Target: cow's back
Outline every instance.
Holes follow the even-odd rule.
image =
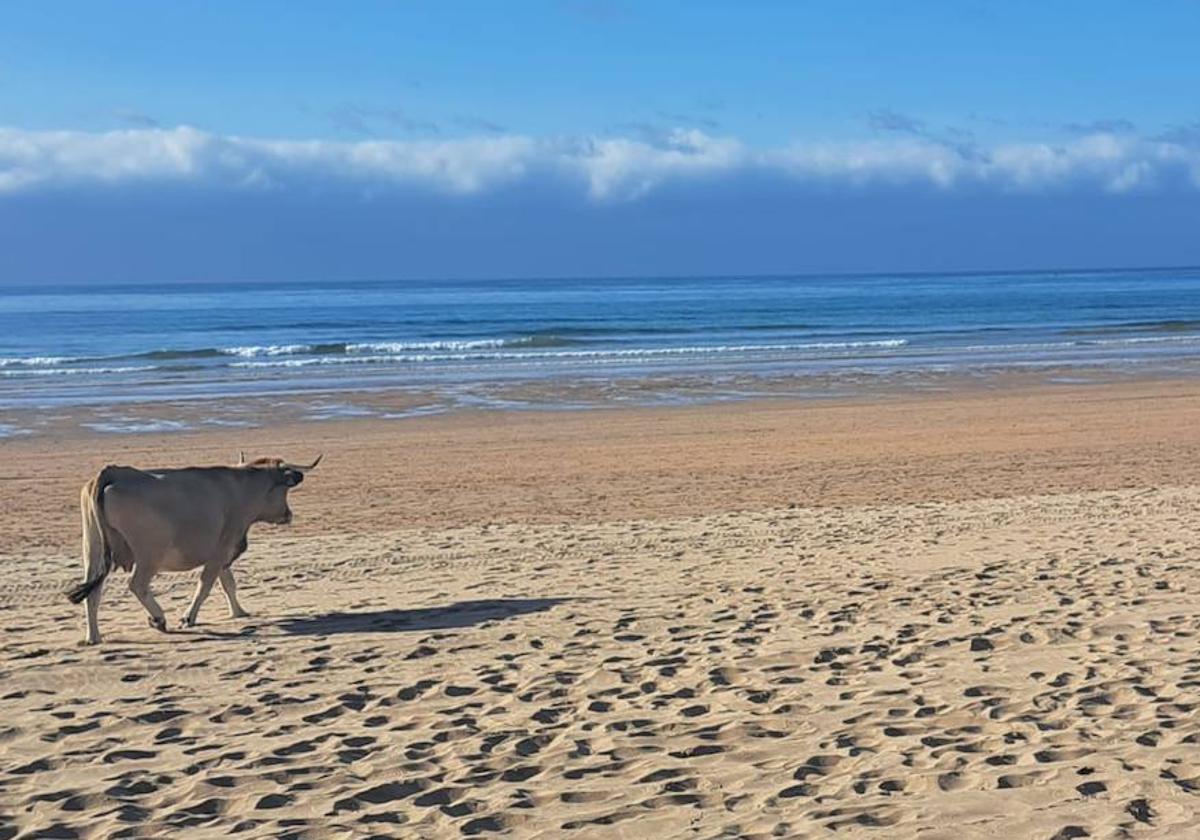
[[[152,560],[160,571],[188,570],[207,561],[223,540],[228,503],[220,475],[215,471],[203,469],[144,471],[128,468],[115,468],[119,471],[102,491],[104,513],[110,525],[119,532],[132,551],[135,561]]]

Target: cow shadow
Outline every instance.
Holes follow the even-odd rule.
[[[468,627],[492,621],[545,611],[573,599],[565,598],[541,598],[537,599],[497,599],[462,601],[443,607],[411,609],[392,609],[357,612],[333,612],[315,616],[290,618],[280,621],[277,626],[286,634],[319,636],[358,633],[405,633]]]

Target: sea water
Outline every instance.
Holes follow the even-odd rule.
[[[357,282],[204,283],[184,285],[90,284],[26,287],[10,278],[0,286],[0,410],[53,410],[71,406],[317,394],[330,406],[330,394],[415,389],[448,406],[506,388],[531,387],[541,407],[578,407],[580,393],[621,393],[647,403],[670,398],[675,383],[687,382],[689,399],[703,399],[708,382],[714,397],[757,393],[756,384],[784,383],[801,395],[807,382],[852,386],[867,379],[955,374],[982,376],[1004,371],[1051,371],[1063,382],[1090,371],[1190,374],[1200,359],[1200,269],[914,275],[728,277]]]

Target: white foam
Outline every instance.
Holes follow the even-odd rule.
[[[401,411],[385,413],[379,416],[383,419],[406,419],[415,417],[435,415],[446,413],[449,409],[446,405],[424,405]]]
[[[0,357],[0,368],[15,367],[43,367],[59,365],[76,361],[69,357]]]
[[[209,418],[201,421],[202,425],[210,426],[236,428],[256,428],[259,424],[246,420],[235,420],[215,418]]]
[[[314,420],[324,420],[342,417],[348,418],[372,416],[376,413],[369,408],[348,404],[319,404],[311,407],[307,419]]]
[[[136,420],[126,419],[112,421],[84,423],[80,424],[95,431],[109,433],[146,433],[184,431],[191,427],[187,423],[180,421],[156,419]]]
[[[1078,339],[1069,341],[972,345],[968,345],[960,347],[948,346],[939,349],[946,353],[952,353],[956,351],[983,352],[1044,351],[1104,347],[1114,347],[1161,344],[1200,343],[1200,334],[1186,334],[1188,335],[1150,336],[1104,339]]]
[[[1188,334],[1186,335],[1156,336],[1150,337],[1133,337],[1121,339],[1110,339],[1088,340],[1085,344],[1110,346],[1162,343],[1187,343],[1200,341],[1200,334]]]
[[[227,355],[234,355],[244,357],[295,355],[312,352],[312,346],[305,344],[288,344],[286,345],[243,346],[224,348],[220,352]]]
[[[298,367],[319,365],[450,362],[463,361],[607,361],[700,355],[747,353],[809,352],[823,350],[889,349],[908,345],[906,338],[869,341],[800,343],[796,344],[712,345],[660,348],[496,352],[492,353],[400,353],[393,355],[347,356],[327,356],[314,358],[266,362],[234,362],[231,367],[259,368],[264,367]]]
[[[533,339],[501,339],[413,342],[379,342],[355,343],[346,345],[346,353],[401,353],[417,351],[463,351],[501,348],[530,343]]]
[[[513,339],[487,339],[392,342],[364,342],[343,344],[339,342],[312,344],[253,345],[222,348],[218,353],[246,358],[305,355],[321,352],[320,347],[343,348],[346,354],[381,353],[391,354],[410,352],[433,351],[456,352],[514,347],[531,344],[536,341],[532,336]]]
[[[9,377],[83,375],[99,375],[147,371],[152,371],[159,368],[152,366],[127,366],[125,367],[90,368],[46,368],[24,369],[0,370],[0,376]]]

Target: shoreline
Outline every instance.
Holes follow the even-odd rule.
[[[419,386],[329,387],[266,393],[209,395],[156,399],[117,396],[107,403],[51,403],[0,407],[0,444],[28,438],[92,435],[111,437],[130,435],[199,433],[208,431],[265,429],[273,426],[350,420],[407,421],[432,416],[505,412],[558,414],[618,409],[663,410],[761,402],[826,403],[924,398],[949,394],[996,393],[1044,388],[1080,388],[1162,382],[1200,382],[1200,368],[1138,369],[1107,365],[1051,365],[1033,370],[1010,366],[986,371],[897,370],[888,372],[775,375],[754,374],[645,376],[613,379],[595,378],[524,380],[439,389]]]

